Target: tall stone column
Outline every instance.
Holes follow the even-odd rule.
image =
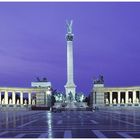
[[[67,21],[67,32],[66,36],[67,42],[67,82],[65,86],[66,94],[67,101],[70,93],[71,93],[73,98],[73,100],[75,100],[76,86],[74,83],[74,79],[73,68],[73,39],[74,35],[72,33],[72,22],[71,20],[69,24]]]
[[[136,102],[136,91],[134,90],[132,94],[133,94],[133,104],[137,103]]]
[[[128,104],[129,97],[128,92],[127,90],[125,93],[125,103]]]
[[[20,92],[20,103],[22,106],[23,102],[23,92]]]
[[[8,93],[9,92],[5,91],[4,96],[4,100],[5,102],[3,103],[8,104]]]
[[[31,105],[31,93],[28,93],[28,104]]]
[[[12,93],[12,102],[14,106],[16,103],[16,94],[14,90]]]
[[[118,91],[118,104],[120,104],[121,100],[121,95],[120,97],[121,93],[122,92]]]
[[[1,91],[0,94],[0,104],[2,104],[1,97]]]
[[[114,93],[110,92],[109,96],[110,94],[110,104],[112,104],[112,94]]]

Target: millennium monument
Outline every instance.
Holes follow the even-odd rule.
[[[67,28],[66,38],[67,44],[67,81],[65,86],[65,94],[54,94],[54,93],[51,82],[48,81],[47,78],[42,78],[44,79],[37,78],[37,81],[31,83],[31,87],[30,88],[8,87],[0,87],[0,110],[11,109],[16,109],[14,110],[21,109],[39,109],[40,107],[46,109],[54,109],[52,108],[58,109],[58,108],[62,110],[87,110],[88,108],[87,103],[83,102],[84,98],[84,95],[80,94],[78,95],[76,92],[76,86],[74,82],[74,74],[73,53],[73,43],[74,35],[72,31],[72,29],[73,21],[66,22]],[[94,80],[90,98],[91,100],[90,105],[94,108],[124,108],[135,107],[139,108],[140,106],[140,86],[120,87],[105,87],[104,82],[104,78],[101,74],[97,79]],[[52,104],[52,100],[55,98],[54,104]]]
[[[73,101],[75,101],[76,85],[75,86],[74,81],[73,66],[73,42],[74,34],[72,34],[72,26],[73,22],[71,19],[70,23],[67,21],[66,20],[67,26],[67,32],[66,36],[67,44],[67,82],[65,86],[66,95],[66,99],[68,102],[69,98],[69,95],[73,95],[71,96]]]
[[[89,106],[87,106],[87,103],[83,102],[84,96],[85,95],[78,95],[76,92],[76,86],[74,82],[74,74],[73,70],[74,72],[73,61],[73,42],[74,34],[72,32],[72,27],[73,21],[71,20],[70,22],[66,21],[67,29],[66,39],[67,43],[67,81],[65,87],[64,85],[65,89],[65,95],[67,96],[62,95],[60,96],[62,100],[57,99],[57,95],[56,98],[56,102],[53,107],[54,109],[67,110],[87,110],[85,109]]]

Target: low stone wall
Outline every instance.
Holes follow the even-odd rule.
[[[97,110],[101,110],[99,111],[104,110],[102,111],[111,110],[109,111],[114,110],[139,110],[140,112],[140,106],[126,106],[128,107],[124,106],[105,106],[103,107],[97,107],[93,109]]]
[[[44,106],[33,106],[32,105],[31,110],[50,110],[50,107]]]
[[[13,110],[31,110],[31,106],[27,105],[0,105],[0,111],[4,111]]]

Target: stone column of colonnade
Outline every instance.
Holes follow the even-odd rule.
[[[121,102],[121,93],[122,92],[118,91],[118,104],[122,103]]]
[[[112,104],[112,94],[114,93],[110,92],[109,91],[110,99],[110,104]]]
[[[8,91],[5,91],[4,96],[4,103],[7,104],[8,104]]]
[[[31,105],[31,93],[29,91],[28,96],[28,104]]]
[[[129,92],[127,90],[125,93],[125,104],[128,104],[129,96],[128,97]]]
[[[15,105],[16,103],[16,94],[14,90],[12,93],[12,104]]]
[[[20,92],[20,103],[22,106],[23,102],[23,92]]]
[[[133,94],[133,103],[136,103],[136,91],[134,89]]]

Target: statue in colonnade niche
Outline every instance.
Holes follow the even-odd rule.
[[[121,103],[124,104],[124,98],[122,98]]]
[[[107,97],[106,100],[106,104],[109,104],[109,101]]]
[[[136,103],[139,103],[139,99],[137,97],[136,99]]]
[[[19,105],[19,99],[17,99],[17,105]]]
[[[24,103],[24,105],[27,105],[27,100],[25,98]]]
[[[33,98],[32,103],[32,105],[35,105],[35,100]]]
[[[12,104],[12,99],[10,97],[9,102],[9,104]]]
[[[130,97],[129,99],[129,103],[132,103],[132,99]]]
[[[116,98],[114,98],[113,101],[114,104],[116,104]]]
[[[4,104],[5,100],[3,98],[2,100],[2,104]]]

